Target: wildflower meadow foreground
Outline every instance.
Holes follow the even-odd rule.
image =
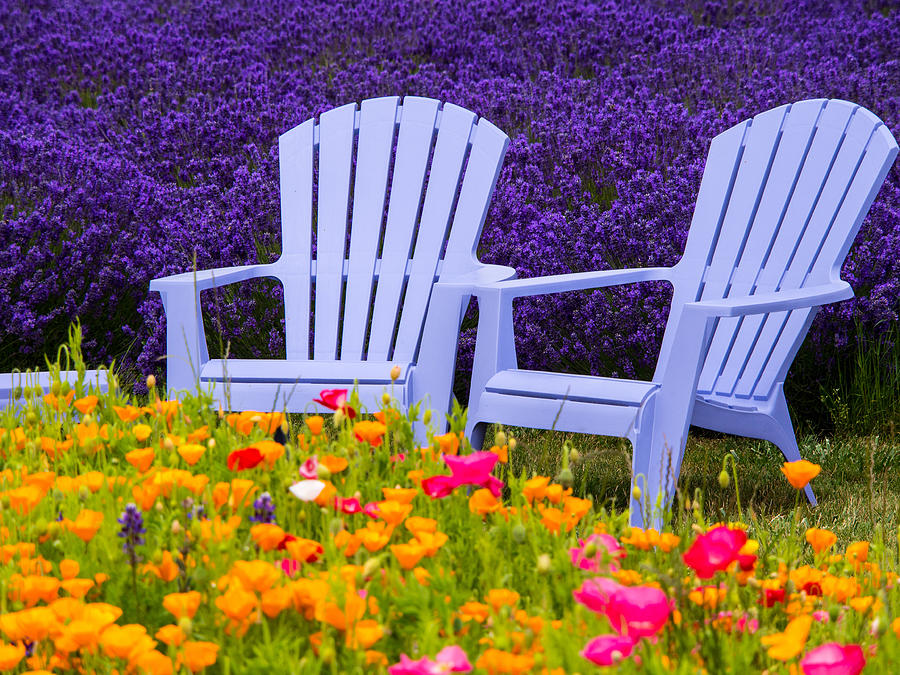
[[[0,415],[0,537],[0,672],[182,673],[367,672],[406,675],[473,671],[487,673],[577,673],[608,665],[624,672],[750,672],[828,674],[890,671],[900,655],[900,595],[896,592],[897,540],[846,543],[827,530],[811,529],[774,540],[763,522],[710,523],[704,517],[701,500],[679,500],[678,532],[642,530],[574,491],[566,477],[567,447],[558,477],[511,473],[508,461],[517,444],[500,431],[491,450],[474,453],[460,432],[465,416],[453,416],[450,430],[424,447],[414,446],[411,423],[420,411],[401,414],[387,391],[382,408],[367,415],[352,392],[325,390],[318,401],[336,413],[328,423],[319,415],[216,411],[203,393],[177,401],[160,398],[151,377],[145,406],[112,387],[108,395],[57,383],[48,391],[26,386],[17,407]],[[799,492],[820,470],[813,463],[785,464],[784,475]]]

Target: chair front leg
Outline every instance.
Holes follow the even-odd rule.
[[[200,371],[203,364],[209,360],[206,344],[198,293],[193,287],[180,291],[161,291],[167,325],[167,340],[166,353],[167,377],[166,386],[168,391],[192,391],[198,387]]]
[[[479,316],[475,350],[470,388],[466,433],[471,439],[474,432],[480,442],[483,436],[483,428],[475,432],[475,425],[491,421],[480,419],[479,400],[487,382],[493,375],[503,370],[517,367],[513,325],[512,298],[504,297],[501,291],[496,289],[485,289],[477,293]]]

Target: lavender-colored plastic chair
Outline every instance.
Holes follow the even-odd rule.
[[[467,427],[475,446],[480,448],[486,422],[624,437],[633,443],[633,482],[643,490],[645,500],[632,500],[631,523],[660,523],[661,509],[670,503],[679,474],[689,424],[774,442],[789,461],[801,459],[783,391],[785,376],[819,306],[853,297],[851,287],[839,278],[840,266],[899,149],[895,140],[879,118],[859,106],[841,100],[808,100],[767,111],[718,135],[711,144],[684,254],[675,267],[587,272],[487,284],[476,290],[480,312]],[[651,280],[667,280],[674,286],[671,307],[655,373],[651,382],[518,370],[513,337],[512,298],[600,287]],[[806,489],[809,500],[815,505],[812,489]]]
[[[492,124],[455,105],[418,97],[385,97],[332,109],[291,129],[279,137],[282,256],[274,263],[184,273],[151,281],[150,290],[161,292],[167,320],[167,387],[177,391],[209,386],[223,406],[237,410],[312,410],[311,401],[322,389],[358,386],[363,405],[377,406],[384,391],[389,388],[404,406],[422,400],[441,413],[434,418],[441,432],[450,401],[460,323],[475,285],[515,277],[513,268],[480,264],[474,254],[509,139]],[[201,314],[200,291],[258,277],[274,277],[284,285],[286,360],[209,359]],[[390,370],[399,364],[401,376],[392,384]],[[423,440],[425,432],[420,424],[416,435]]]

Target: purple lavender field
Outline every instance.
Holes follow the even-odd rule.
[[[280,254],[277,134],[335,105],[380,95],[424,95],[459,104],[494,122],[513,138],[480,244],[481,260],[515,266],[522,277],[616,267],[673,264],[681,255],[710,139],[735,123],[773,106],[814,97],[844,98],[871,109],[900,137],[900,1],[549,2],[545,1],[353,2],[0,2],[0,298],[0,371],[36,365],[61,342],[71,319],[81,316],[86,354],[94,364],[114,359],[129,372],[164,374],[165,321],[159,297],[147,291],[151,278],[198,268],[271,261]],[[516,305],[517,344],[522,367],[644,377],[651,372],[669,301],[664,288],[642,285],[585,294],[565,294],[522,301]],[[858,297],[820,312],[798,362],[802,379],[816,373],[827,381],[829,367],[855,354],[857,337],[890,334],[900,312],[900,164],[893,167],[841,272]],[[260,285],[228,290],[211,303],[211,327],[222,315],[221,336],[239,356],[283,355],[279,289]],[[461,338],[459,367],[470,368],[475,336],[471,317]]]

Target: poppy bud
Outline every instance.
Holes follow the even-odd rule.
[[[191,638],[192,632],[193,624],[191,619],[186,616],[182,616],[178,621],[178,626],[187,638]]]
[[[332,474],[325,464],[319,463],[316,468],[316,474],[319,479],[324,480],[328,480]]]
[[[517,444],[517,442],[515,438],[509,438],[508,443],[507,443],[509,451],[513,451],[515,448]]]
[[[432,414],[430,409],[428,409],[424,412],[423,417],[423,423],[427,425],[428,424],[429,424],[431,420]]]
[[[502,431],[498,431],[495,437],[495,445],[502,447],[502,446],[507,444],[507,438],[506,434]]]
[[[552,560],[549,554],[545,553],[539,555],[537,559],[537,571],[541,574],[546,574],[550,572],[552,568]]]
[[[581,454],[580,453],[577,449],[573,448],[572,448],[570,452],[570,461],[575,462],[579,462],[581,458]]]
[[[517,523],[512,529],[511,534],[514,541],[519,544],[523,544],[527,538],[527,532],[525,527],[521,523]]]
[[[640,488],[636,485],[635,485],[632,490],[632,498],[637,501],[639,501],[640,500],[642,496],[642,492]]]
[[[146,383],[148,390],[151,390],[155,388],[156,384],[156,380],[155,375],[152,374],[148,375],[146,379]]]
[[[390,373],[390,377],[392,381],[396,381],[400,377],[402,370],[398,364],[392,367]]]
[[[13,399],[17,399],[22,397],[23,395],[23,388],[20,386],[16,386],[13,391]]]
[[[382,402],[384,406],[388,406],[390,404],[391,400],[391,395],[387,392],[383,392],[382,397]]]
[[[72,389],[70,383],[66,381],[61,384],[61,395],[66,396]],[[109,385],[110,389],[115,389],[115,380],[111,378],[109,380]]]
[[[728,488],[730,483],[730,479],[727,471],[723,469],[720,473],[718,477],[718,481],[721,488],[724,489]]]
[[[565,489],[571,488],[574,481],[574,477],[572,472],[569,468],[565,468],[560,471],[555,480]]]
[[[54,381],[50,388],[52,394],[58,397],[61,393],[61,383],[58,381]]]

